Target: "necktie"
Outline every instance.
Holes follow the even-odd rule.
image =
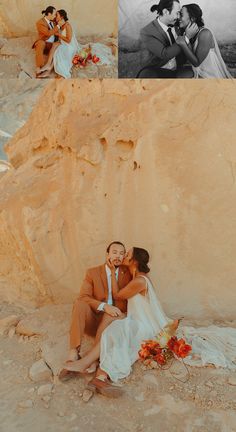
[[[54,28],[52,22],[50,20],[49,25],[52,30]]]
[[[171,27],[169,27],[167,31],[170,37],[172,45],[173,44],[175,43],[175,39],[173,34],[172,31]]]

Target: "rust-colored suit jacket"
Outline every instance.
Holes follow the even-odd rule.
[[[79,299],[89,304],[96,313],[100,313],[97,309],[101,302],[105,302],[106,303],[108,299],[108,287],[106,269],[105,268],[105,264],[88,270],[80,290]],[[120,266],[119,268],[118,283],[119,289],[123,288],[130,282],[131,278],[128,268],[124,266]],[[119,308],[122,312],[126,312],[127,308],[127,300],[114,300],[114,305]]]
[[[58,27],[56,26],[52,29],[49,28],[48,24],[44,18],[42,18],[38,21],[37,21],[36,25],[38,33],[38,38],[34,43],[32,48],[34,48],[37,41],[40,40],[46,41],[49,37],[58,33]]]

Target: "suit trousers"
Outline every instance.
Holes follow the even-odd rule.
[[[42,68],[45,64],[45,59],[44,55],[46,54],[48,55],[52,47],[52,43],[51,42],[47,42],[43,40],[40,40],[36,41],[34,46],[35,50],[36,62],[36,67]]]
[[[70,348],[76,348],[81,345],[82,339],[84,334],[92,336],[96,336],[97,331],[103,317],[103,313],[95,313],[89,304],[81,300],[76,299],[73,306],[71,322],[70,331]]]

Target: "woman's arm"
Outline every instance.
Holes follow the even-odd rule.
[[[111,270],[112,291],[113,298],[115,299],[126,300],[130,298],[139,293],[144,293],[146,290],[146,283],[143,277],[136,278],[130,282],[125,287],[120,290],[118,290],[118,284],[116,279],[115,272],[114,270]]]
[[[176,41],[176,43],[180,45],[184,53],[190,62],[193,66],[197,67],[204,61],[213,45],[212,35],[210,31],[207,29],[205,29],[200,32],[199,37],[197,49],[195,53],[193,51],[189,45],[187,45],[184,37],[178,37]]]
[[[72,29],[70,24],[68,23],[67,22],[65,26],[66,30],[66,36],[64,36],[60,34],[58,35],[59,39],[61,39],[66,42],[69,43],[71,42],[72,36]]]

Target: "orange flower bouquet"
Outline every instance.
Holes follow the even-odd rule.
[[[141,348],[139,351],[139,356],[146,366],[154,363],[155,362],[158,366],[162,366],[167,364],[168,360],[175,358],[173,357],[183,359],[188,356],[192,349],[190,345],[186,343],[186,342],[183,338],[179,339],[173,334],[177,328],[180,320],[177,320],[170,324],[163,329],[157,337],[156,340],[148,340],[141,344]]]
[[[83,49],[78,53],[76,54],[75,55],[72,61],[73,65],[77,68],[81,68],[85,67],[88,63],[90,61],[91,61],[95,64],[99,62],[100,60],[101,59],[94,54],[93,56],[91,49],[91,46],[88,47]]]

